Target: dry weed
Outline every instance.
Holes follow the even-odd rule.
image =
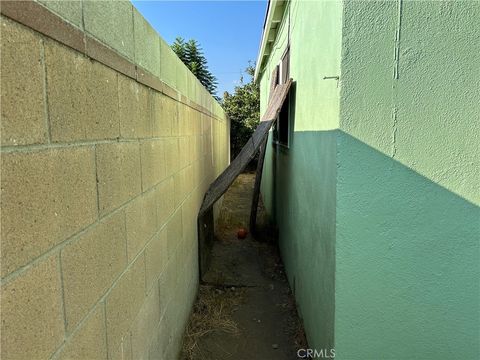
[[[232,317],[233,310],[243,301],[244,295],[243,289],[236,288],[234,291],[220,287],[201,285],[199,291],[185,334],[182,352],[182,359],[187,360],[193,360],[198,359],[198,355],[200,351],[199,344],[200,339],[212,332],[217,331],[235,335],[239,334],[238,326]]]

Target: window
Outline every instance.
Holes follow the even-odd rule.
[[[284,146],[288,148],[289,146],[290,120],[290,93],[289,93],[279,113],[275,126],[273,130],[273,137],[274,143]],[[286,83],[290,77],[289,68],[290,70],[289,48],[288,46],[283,55],[279,65],[278,78],[280,84]]]

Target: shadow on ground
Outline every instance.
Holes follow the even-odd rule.
[[[276,243],[275,235],[267,225],[267,219],[263,206],[259,205],[258,218],[259,230],[254,238],[250,234],[243,240],[236,239],[238,227],[247,227],[255,173],[245,173],[240,175],[225,195],[218,225],[215,233],[216,237],[212,252],[211,266],[204,278],[186,331],[181,358],[185,360],[285,360],[297,359],[296,352],[298,348],[306,347],[303,329],[296,312],[295,305],[283,268]]]

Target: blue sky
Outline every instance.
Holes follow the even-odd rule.
[[[193,38],[197,40],[203,48],[210,70],[218,78],[218,95],[222,96],[224,91],[232,92],[234,87],[248,64],[249,60],[256,61],[263,25],[267,2],[263,1],[133,1],[134,5],[165,40],[171,44],[177,36],[187,39]]]

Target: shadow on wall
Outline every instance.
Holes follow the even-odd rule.
[[[273,190],[275,195],[267,194],[266,198],[273,198],[276,202],[270,202],[267,207],[269,212],[274,212],[276,216],[276,223],[279,229],[279,242],[289,281],[296,298],[300,316],[302,317],[310,346],[319,349],[334,347],[334,334],[335,288],[334,284],[335,268],[335,201],[336,163],[335,159],[336,135],[334,131],[324,132],[295,132],[291,134],[290,149],[270,146],[267,162],[272,162],[265,177],[264,193]]]
[[[480,359],[478,336],[480,329],[480,208],[425,177],[341,131],[337,139],[337,194],[336,293],[335,339],[339,358],[363,358],[381,354],[393,359],[403,359],[407,353],[423,359],[440,359],[451,358]]]
[[[280,235],[280,244],[289,280],[294,291],[305,326],[310,346],[319,349],[335,346],[339,359],[364,358],[381,355],[394,359],[404,359],[407,353],[425,359],[453,357],[471,359],[480,357],[477,335],[480,330],[480,285],[478,281],[480,274],[480,208],[400,163],[340,130],[311,132],[294,132],[290,150],[271,152],[267,161],[275,161],[273,175],[267,179],[275,190],[275,213]]]

